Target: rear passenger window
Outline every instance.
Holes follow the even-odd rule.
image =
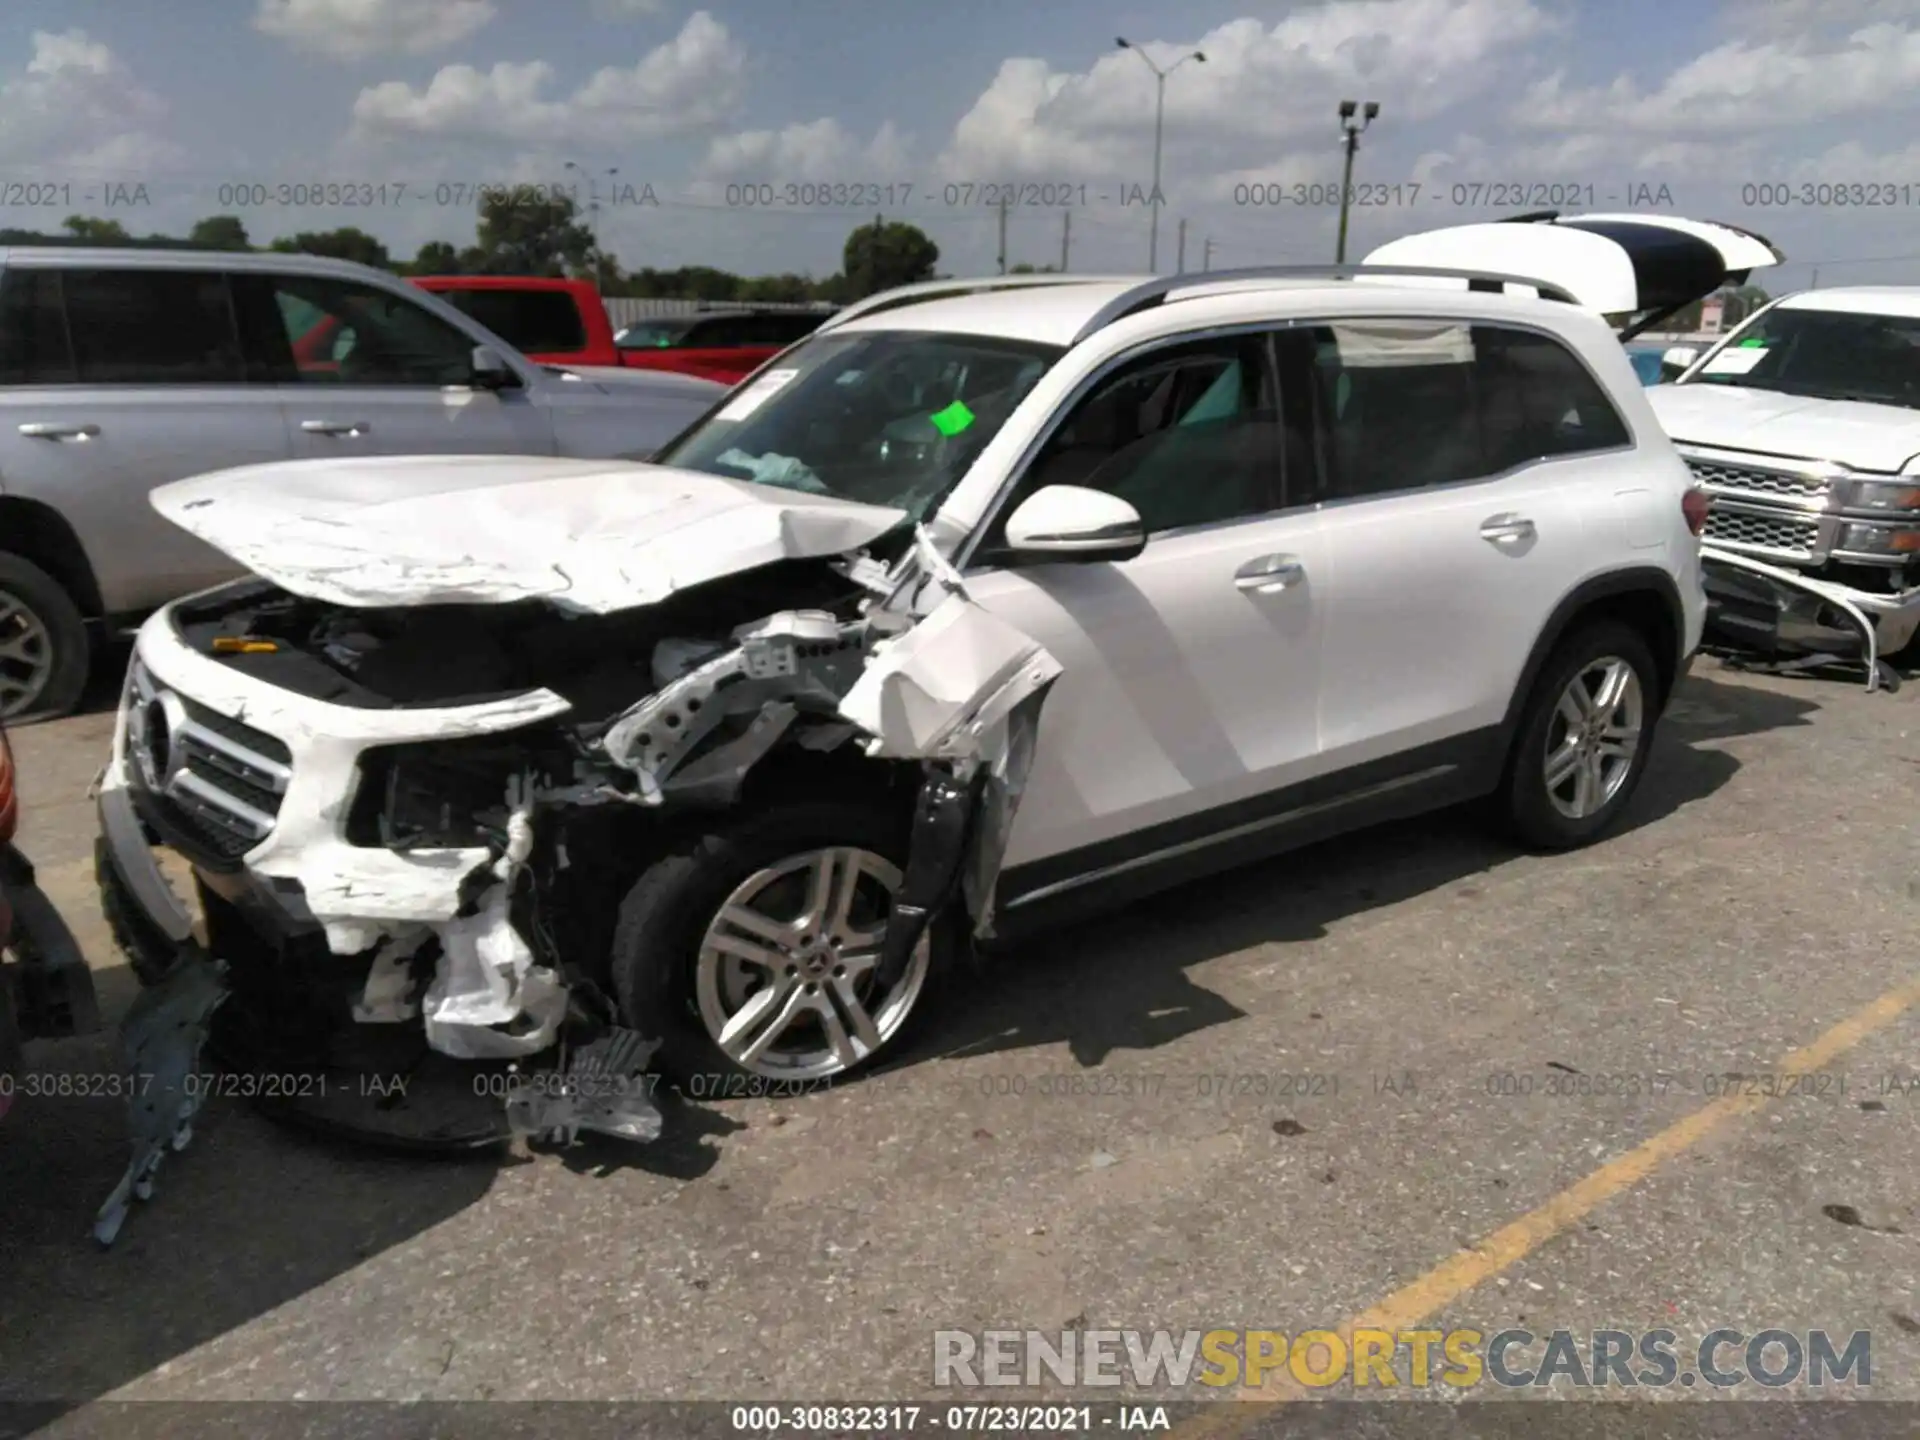
[[[1610,398],[1581,361],[1560,342],[1542,333],[1496,327],[1475,327],[1483,426],[1491,469],[1495,472],[1531,461],[1629,445],[1630,433]]]
[[[246,381],[246,367],[226,277],[218,272],[195,272],[156,268],[123,270],[63,269],[60,277],[77,381],[82,384],[237,384]]]
[[[74,384],[76,377],[60,297],[60,271],[53,269],[14,268],[0,275],[0,385]]]
[[[1314,329],[1313,387],[1320,432],[1325,495],[1330,499],[1355,498],[1489,477],[1526,463],[1629,444],[1629,431],[1604,390],[1572,352],[1548,335],[1518,329],[1427,321],[1354,321]]]

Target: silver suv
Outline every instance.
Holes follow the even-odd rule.
[[[389,274],[349,263],[297,255],[65,248],[0,248],[0,719],[65,714],[78,702],[88,676],[89,629],[117,629],[161,604],[241,573],[234,561],[161,518],[146,501],[155,486],[208,472],[285,460],[411,454],[519,454],[594,459],[644,456],[686,427],[725,392],[720,384],[675,374],[602,368],[566,370],[534,363],[459,310]]]

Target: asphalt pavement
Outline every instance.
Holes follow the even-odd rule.
[[[237,1101],[216,1099],[111,1252],[94,1247],[88,1225],[125,1161],[121,1104],[110,1099],[23,1100],[0,1129],[0,1399],[880,1399],[931,1396],[936,1330],[1337,1328],[1363,1321],[1482,1330],[1871,1331],[1874,1398],[1920,1398],[1919,857],[1920,687],[1869,695],[1855,682],[1739,676],[1707,662],[1684,684],[1623,834],[1579,854],[1522,856],[1454,813],[1380,830],[1190,888],[992,960],[925,1032],[911,1061],[876,1079],[801,1098],[669,1102],[662,1141],[449,1161],[393,1157],[284,1132]],[[135,993],[92,895],[90,782],[112,723],[98,712],[16,733],[25,805],[21,842],[87,948],[110,1020]],[[112,1070],[109,1036],[38,1046],[33,1067],[82,1076]]]

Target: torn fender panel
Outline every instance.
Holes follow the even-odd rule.
[[[781,560],[851,554],[905,521],[905,511],[640,463],[529,457],[428,455],[299,461],[226,470],[160,487],[149,498],[161,515],[291,593],[352,607],[506,603],[541,598],[569,611],[608,613],[656,602],[684,588]]]
[[[863,674],[841,702],[840,713],[872,737],[867,752],[874,757],[966,760],[991,758],[982,752],[993,726],[982,719],[991,703],[999,716],[1010,712],[1021,698],[1049,684],[1062,672],[1059,664],[1040,644],[959,593],[951,593],[911,628],[877,646]]]

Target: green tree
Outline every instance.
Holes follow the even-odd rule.
[[[850,298],[860,298],[891,288],[932,278],[940,254],[937,245],[917,227],[903,222],[877,223],[856,229],[847,240],[843,253],[843,277]]]
[[[576,207],[570,196],[534,191],[504,190],[487,193],[481,201],[476,231],[477,247],[485,256],[485,269],[491,273],[555,276],[585,270],[598,244],[591,229],[578,221]]]
[[[196,248],[233,251],[246,251],[252,249],[244,223],[237,217],[229,214],[202,218],[194,223],[187,236],[188,243]]]
[[[414,275],[448,275],[461,273],[461,256],[459,250],[451,243],[439,240],[424,242],[407,268]]]
[[[374,237],[354,227],[344,227],[329,232],[304,232],[274,240],[269,248],[278,253],[301,253],[339,259],[379,268],[394,269],[394,263],[385,245]]]
[[[64,229],[74,239],[86,244],[107,245],[125,245],[131,243],[133,238],[118,221],[74,215],[64,220]]]

